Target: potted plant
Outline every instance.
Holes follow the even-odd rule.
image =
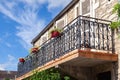
[[[30,49],[30,53],[37,53],[39,51],[39,47],[34,47]]]
[[[24,63],[25,61],[25,59],[23,58],[19,58],[19,62]]]
[[[60,36],[61,30],[57,28],[56,28],[52,30],[51,29],[50,34],[51,38],[57,37]]]

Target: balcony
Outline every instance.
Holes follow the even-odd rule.
[[[115,54],[114,33],[114,31],[110,29],[109,24],[111,23],[110,21],[93,18],[84,16],[79,16],[70,23],[64,27],[63,31],[59,37],[54,38],[50,39],[41,45],[41,47],[37,54],[33,54],[29,55],[24,59],[26,59],[24,63],[18,63],[18,77],[24,76],[25,78],[25,74],[26,74],[35,69],[39,70],[44,68],[45,69],[52,67],[56,65],[64,63],[64,64],[68,64],[72,63],[74,65],[91,66],[102,63],[103,62],[112,62],[117,61],[117,54]]]

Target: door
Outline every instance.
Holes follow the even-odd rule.
[[[90,18],[87,18],[81,17],[82,21],[81,22],[81,28],[80,26],[81,34],[81,43],[82,47],[87,46],[88,46],[89,42],[89,26],[90,28],[89,24],[90,26],[89,22]],[[80,0],[80,15],[86,16],[90,17],[91,16],[90,12],[91,12],[90,8],[91,10],[91,0]],[[85,18],[86,20],[87,21],[84,20]],[[90,30],[90,32],[91,32],[91,31]]]
[[[82,37],[82,40],[83,38],[82,43],[86,44],[85,43],[88,45],[90,43],[91,46],[97,46],[93,44],[95,42],[97,45],[98,41],[97,42],[98,39],[94,37],[94,34],[97,34],[93,31],[96,31],[93,29],[96,29],[96,25],[95,27],[92,22],[89,21],[94,21],[94,19],[86,18],[85,17],[85,21],[84,18],[80,18],[83,19],[83,22],[81,24],[83,23],[81,30],[82,34],[81,33]],[[81,13],[80,14],[84,16],[93,17],[95,17],[95,10],[94,6],[95,0],[82,0],[80,1],[81,9],[80,7],[81,11],[80,10]]]
[[[97,80],[111,80],[111,72],[109,71],[107,72],[99,73],[97,76]]]

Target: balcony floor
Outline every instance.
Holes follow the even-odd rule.
[[[117,54],[113,54],[102,51],[97,51],[93,50],[92,52],[92,48],[90,52],[90,50],[80,50],[79,48],[78,53],[77,51],[75,55],[74,53],[74,58],[71,58],[71,60],[69,60],[62,64],[67,65],[77,66],[86,67],[90,67],[95,66],[101,64],[112,62],[114,62],[118,60],[118,55]],[[75,56],[76,54],[77,56],[78,57]]]
[[[82,49],[77,49],[73,51],[55,60],[46,64],[51,65],[52,63],[55,67],[55,65],[63,64],[72,65],[76,66],[77,64],[77,66],[90,67],[101,64],[112,62],[114,62],[118,60],[118,55],[116,54],[112,54],[104,51],[89,49],[90,50],[84,49],[80,50]]]
[[[37,68],[36,70],[39,71],[43,70],[59,65],[63,64],[64,65],[71,65],[76,66],[91,67],[97,65],[111,62],[115,62],[118,61],[118,55],[116,54],[109,53],[104,51],[88,49],[77,49],[75,50],[74,50],[68,53],[61,57],[51,61],[44,65]],[[32,71],[31,71],[26,74],[22,76],[17,78],[16,80],[20,80],[25,78],[31,75],[32,75]]]

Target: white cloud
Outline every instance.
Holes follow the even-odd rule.
[[[7,58],[8,56],[8,61],[2,64],[0,64],[0,70],[7,70],[5,69],[9,70],[7,69],[11,70],[15,70],[16,66],[17,66],[17,62],[15,57],[9,54],[8,54]]]
[[[23,41],[23,43],[27,44],[29,47],[30,45],[31,40],[35,37],[33,36],[37,35],[41,30],[43,26],[44,28],[45,24],[44,20],[38,19],[38,15],[37,11],[38,13],[38,8],[37,8],[32,5],[34,7],[26,7],[29,5],[24,5],[22,10],[20,7],[21,6],[17,6],[21,3],[15,1],[14,3],[11,3],[7,0],[3,0],[5,1],[1,1],[0,4],[0,12],[7,16],[11,19],[15,21],[21,25],[19,26],[17,26],[17,30],[18,30],[16,35]],[[35,5],[34,3],[38,3],[36,2],[38,1],[34,0],[37,1],[35,2],[31,0],[33,2],[30,2],[30,0],[25,0],[23,1],[29,4],[32,4],[33,3]],[[43,0],[39,1],[39,2],[43,2]]]
[[[41,4],[43,4],[47,2],[47,0],[18,0],[21,2],[28,5],[29,7],[31,6],[34,7],[32,6],[37,7]]]
[[[15,60],[15,57],[9,54],[8,53],[8,57],[9,61],[11,61]]]
[[[0,65],[0,70],[5,70],[5,68],[4,67]]]
[[[66,6],[71,0],[58,0],[60,1],[56,0],[48,0],[48,9],[50,10],[55,8],[62,7]]]
[[[48,4],[48,6],[46,6],[51,13],[53,13],[52,9],[58,9],[56,8],[60,7],[58,8],[63,7],[71,1],[72,0],[58,0],[60,1],[56,0],[11,0],[13,1],[9,0],[11,1],[7,0],[0,0],[0,12],[7,16],[8,17],[12,20],[15,21],[21,25],[17,26],[17,31],[16,35],[21,39],[20,41],[26,49],[27,46],[27,49],[30,45],[31,40],[43,29],[44,26],[45,28],[45,22],[44,20],[39,18],[40,16],[44,16],[37,13],[42,5],[43,4]]]

